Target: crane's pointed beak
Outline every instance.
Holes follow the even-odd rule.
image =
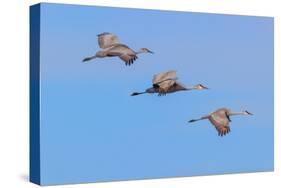
[[[209,89],[209,88],[201,84],[198,85],[203,89]]]
[[[246,110],[245,112],[249,115],[254,115]]]
[[[150,50],[147,50],[148,53],[154,54],[154,52]]]

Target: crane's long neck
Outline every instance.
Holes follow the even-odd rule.
[[[194,90],[198,89],[194,86],[186,86],[185,89],[182,90]]]
[[[141,50],[139,50],[134,53],[138,54],[145,53],[144,51],[140,49]]]
[[[229,116],[240,115],[245,115],[245,113],[243,112],[229,112],[228,114]]]

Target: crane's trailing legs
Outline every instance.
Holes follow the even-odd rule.
[[[96,56],[90,56],[92,57],[87,57],[82,60],[84,62],[86,62],[96,58]]]
[[[131,94],[131,96],[142,95],[140,94],[145,94],[147,92],[135,92]]]

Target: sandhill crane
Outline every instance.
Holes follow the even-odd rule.
[[[89,61],[95,58],[114,57],[118,56],[120,59],[124,61],[126,65],[131,65],[138,58],[137,55],[141,53],[153,53],[153,52],[146,48],[142,48],[138,51],[135,51],[130,48],[126,45],[125,44],[121,44],[117,36],[111,33],[105,32],[104,33],[98,34],[98,41],[99,47],[103,49],[104,50],[98,51],[94,56],[83,58],[83,62]]]
[[[231,121],[230,116],[237,115],[254,115],[246,110],[239,112],[233,112],[229,109],[225,108],[221,108],[209,114],[198,119],[193,119],[189,121],[189,123],[201,120],[207,119],[213,124],[217,131],[219,136],[223,136],[230,132],[230,129],[229,124]]]
[[[154,75],[152,82],[153,82],[153,87],[147,89],[143,92],[135,92],[130,95],[133,96],[134,96],[147,93],[158,93],[158,96],[166,95],[167,93],[171,93],[179,91],[190,90],[198,90],[209,89],[201,84],[198,84],[192,87],[186,87],[177,81],[176,72],[177,71],[169,71],[167,72],[161,73]]]

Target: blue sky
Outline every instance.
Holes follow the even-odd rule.
[[[217,174],[243,172],[268,171],[273,170],[273,18],[161,11],[50,4],[42,4],[41,11],[41,155],[42,184],[55,184],[150,178]],[[118,35],[121,41],[136,50],[142,47],[150,48],[155,54],[142,54],[132,66],[128,67],[118,58],[97,59],[87,64],[81,62],[84,57],[92,55],[99,50],[96,35],[103,32],[111,32]],[[156,95],[128,96],[135,91],[141,91],[151,86],[152,75],[168,70],[176,70],[180,81],[186,85],[202,84],[212,89],[204,91],[179,92],[162,97]],[[221,107],[227,107],[236,111],[247,109],[255,115],[250,117],[233,117],[231,126],[232,133],[222,138],[217,136],[217,132],[207,120],[188,125],[188,120],[202,116]]]

